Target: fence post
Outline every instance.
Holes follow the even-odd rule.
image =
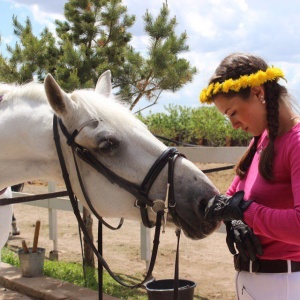
[[[56,209],[48,208],[49,226],[49,239],[53,241],[53,249],[49,254],[49,259],[52,260],[58,260],[58,239],[57,220],[57,211]],[[56,190],[56,182],[48,182],[48,192],[55,192]],[[50,199],[49,199],[48,202],[52,200]]]
[[[141,255],[141,259],[146,261],[146,271],[148,270],[150,262],[151,254],[151,236],[150,232],[151,233],[149,228],[146,228],[141,222],[140,227],[140,243]]]

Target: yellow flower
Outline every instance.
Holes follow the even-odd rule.
[[[269,79],[273,78],[275,73],[273,69],[268,68],[266,71],[266,75]]]
[[[240,88],[243,87],[247,87],[248,85],[249,79],[247,75],[243,75],[245,76],[241,76],[239,80],[239,84]]]
[[[230,89],[236,92],[238,92],[240,90],[241,86],[239,80],[233,80],[232,85]]]
[[[260,70],[261,71],[259,71],[255,74],[253,74],[252,86],[257,86],[261,85],[267,81],[268,80],[265,72]]]
[[[206,91],[206,95],[209,97],[213,91],[214,87],[214,84],[213,83],[209,85]]]
[[[200,95],[200,102],[203,103],[210,103],[211,101],[210,102],[207,96],[207,89],[203,89]]]
[[[222,92],[225,92],[226,93],[231,89],[233,81],[232,79],[229,79],[225,81],[222,83]]]
[[[217,94],[219,92],[221,88],[221,84],[218,82],[217,81],[214,85],[213,94]]]

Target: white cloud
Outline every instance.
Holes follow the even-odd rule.
[[[186,15],[187,18],[190,17],[190,21],[189,23],[190,27],[194,33],[198,34],[202,37],[207,38],[214,38],[217,34],[218,31],[214,22],[209,18],[205,16],[200,16],[196,13],[191,13],[188,15]]]
[[[136,51],[141,52],[142,55],[147,55],[147,48],[149,45],[149,37],[146,35],[142,35],[140,36],[134,35],[130,43]]]
[[[63,14],[64,10],[64,4],[68,1],[64,0],[53,0],[49,1],[41,0],[7,0],[12,3],[18,7],[23,6],[27,6],[31,7],[34,6],[38,6],[43,13],[50,14]]]
[[[10,36],[2,37],[1,39],[1,43],[5,44],[9,44],[13,41],[13,37],[11,34]]]
[[[39,5],[35,4],[34,4],[30,6],[34,20],[35,21],[40,24],[44,26],[42,27],[47,27],[53,32],[55,32],[55,26],[54,22],[56,19],[63,20],[64,18],[65,17],[61,14],[55,13],[50,13],[43,11]]]

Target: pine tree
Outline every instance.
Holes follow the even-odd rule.
[[[58,54],[58,50],[55,46],[55,39],[50,31],[46,27],[42,32],[39,38],[35,36],[32,31],[32,26],[29,18],[26,19],[25,26],[21,25],[16,16],[13,17],[14,34],[19,38],[20,42],[15,44],[15,47],[7,46],[7,50],[11,58],[6,58],[0,53],[0,81],[5,82],[13,82],[22,83],[33,80],[33,76],[37,76],[39,80],[43,79],[45,74],[50,73],[54,74],[56,62]]]
[[[186,59],[177,57],[181,53],[189,50],[189,48],[186,44],[187,38],[187,33],[182,33],[178,38],[175,32],[175,28],[177,24],[176,17],[170,18],[169,16],[170,12],[167,4],[164,4],[159,14],[156,19],[147,11],[144,17],[145,25],[145,30],[148,34],[150,39],[149,57],[146,61],[143,69],[142,76],[138,82],[133,88],[132,91],[135,96],[135,98],[131,105],[131,110],[144,95],[150,102],[155,103],[163,91],[168,91],[175,92],[182,88],[184,84],[191,81],[197,71],[195,67],[191,67],[189,62]]]
[[[71,0],[65,4],[65,13],[66,21],[62,22],[56,19],[57,31],[63,51],[63,56],[62,56],[57,69],[57,78],[64,88],[71,90],[78,86],[83,87],[94,87],[100,74],[109,68],[112,72],[113,76],[120,73],[120,67],[124,62],[131,35],[128,31],[135,21],[135,17],[127,14],[127,8],[121,4],[121,0]],[[74,78],[77,78],[78,83],[73,84]]]

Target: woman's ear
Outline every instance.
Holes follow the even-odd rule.
[[[259,85],[261,86],[252,87],[251,90],[254,95],[259,99],[265,99],[265,93],[263,85]]]

